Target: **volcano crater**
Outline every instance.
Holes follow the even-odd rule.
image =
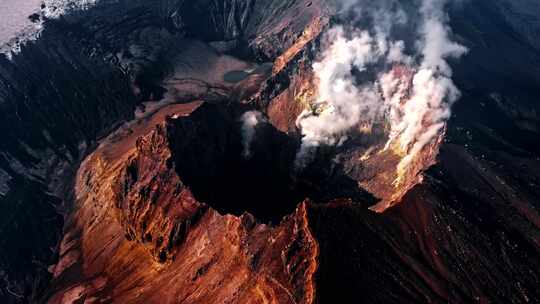
[[[360,188],[357,182],[346,175],[342,166],[330,160],[335,156],[335,149],[329,147],[320,149],[315,160],[306,168],[300,169],[296,167],[295,160],[300,144],[299,135],[282,133],[267,121],[256,124],[254,138],[249,144],[251,152],[248,157],[243,153],[244,145],[240,117],[246,110],[246,106],[235,104],[227,105],[211,103],[205,103],[187,118],[181,117],[167,121],[167,134],[176,172],[198,201],[204,202],[221,213],[240,215],[245,212],[252,214],[258,219],[275,223],[294,211],[298,204],[307,198],[320,202],[326,202],[339,198],[353,198],[359,202],[363,202],[368,206],[376,201],[370,194]]]

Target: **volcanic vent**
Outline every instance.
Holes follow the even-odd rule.
[[[231,181],[219,180],[225,174],[222,170],[235,169],[225,166],[220,161],[238,152],[232,159],[242,165],[241,154],[240,125],[226,106],[207,103],[195,102],[182,105],[171,105],[159,111],[145,124],[135,124],[130,131],[109,141],[84,162],[79,172],[76,189],[78,208],[71,216],[61,248],[61,260],[53,269],[55,278],[48,298],[50,303],[61,303],[69,299],[111,296],[118,302],[141,303],[155,302],[176,303],[180,297],[195,303],[211,303],[221,301],[224,297],[233,301],[245,302],[261,293],[285,303],[312,303],[314,294],[314,273],[316,266],[317,246],[308,227],[305,204],[290,204],[289,200],[272,202],[262,196],[287,199],[299,190],[280,189],[279,184],[272,189],[276,194],[256,193],[252,191],[242,194],[242,179],[252,177],[241,171],[227,175]],[[268,220],[279,220],[279,224],[273,225],[260,224],[252,215],[239,208],[230,208],[238,200],[246,209]],[[205,186],[216,186],[216,196],[209,196],[197,192],[203,178],[210,182]],[[275,173],[279,168],[256,163],[252,165]],[[272,203],[271,207],[258,205],[259,202]],[[205,293],[194,292],[203,286]],[[267,177],[267,183],[278,183]],[[225,213],[238,212],[237,216]],[[220,288],[211,288],[218,283]]]
[[[326,201],[336,197],[353,197],[369,202],[369,196],[359,189],[355,182],[343,174],[336,165],[329,162],[330,152],[327,156],[323,155],[308,169],[300,173],[295,165],[296,154],[301,144],[298,136],[292,136],[278,130],[263,118],[259,118],[261,121],[251,126],[253,134],[247,139],[243,119],[246,107],[231,105],[227,106],[205,103],[186,118],[168,119],[167,134],[176,171],[197,200],[206,203],[220,212],[238,215],[247,212],[264,221],[278,222],[286,215],[291,213],[302,200],[309,198]],[[248,148],[250,153],[245,153]]]
[[[172,119],[168,126],[168,136],[176,171],[198,200],[206,203],[223,213],[231,213],[237,215],[248,212],[263,220],[272,220],[276,222],[295,208],[297,203],[308,194],[295,186],[290,170],[295,154],[297,143],[285,134],[278,131],[269,124],[258,124],[253,131],[257,137],[249,144],[251,152],[249,156],[243,155],[243,142],[240,117],[227,108],[220,105],[204,104],[192,113],[188,118]]]

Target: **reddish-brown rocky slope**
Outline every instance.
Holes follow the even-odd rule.
[[[76,187],[77,209],[70,217],[62,243],[60,261],[54,268],[55,276],[48,303],[67,303],[79,301],[87,303],[99,302],[105,299],[118,303],[312,303],[314,298],[314,278],[318,248],[307,223],[306,204],[300,204],[292,214],[284,218],[278,226],[270,226],[259,223],[248,213],[238,216],[220,214],[210,207],[196,200],[177,174],[169,146],[168,129],[191,119],[191,112],[203,111],[208,114],[207,105],[198,103],[166,107],[154,115],[150,123],[133,127],[128,133],[105,144],[86,160],[79,171]]]

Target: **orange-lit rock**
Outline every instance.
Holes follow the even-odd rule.
[[[314,279],[318,249],[307,222],[306,204],[300,204],[293,214],[286,216],[277,227],[260,224],[249,213],[241,216],[222,215],[202,203],[196,201],[175,171],[168,145],[167,132],[167,121],[189,119],[190,112],[198,110],[200,103],[166,107],[152,117],[150,122],[136,124],[123,134],[107,139],[105,144],[88,158],[79,171],[76,188],[77,206],[66,227],[61,258],[54,270],[55,276],[48,303],[70,303],[77,300],[100,301],[107,299],[116,303],[221,303],[225,302],[244,303],[313,303],[315,294]]]
[[[398,165],[406,153],[399,148],[397,142],[393,141],[386,147],[390,134],[389,126],[387,121],[373,122],[366,122],[361,120],[350,136],[349,142],[339,149],[336,158],[343,165],[346,174],[358,182],[358,187],[366,190],[381,200],[376,206],[370,208],[375,211],[381,212],[398,203],[406,192],[422,181],[422,172],[434,164],[446,129],[442,130],[437,138],[423,148],[413,159],[408,167],[404,170],[399,170]],[[317,96],[317,80],[307,59],[302,57],[296,65],[295,71],[287,88],[268,102],[266,112],[272,124],[281,131],[292,134],[298,133],[296,122],[298,115],[315,101]],[[401,83],[399,95],[403,96],[400,102],[401,105],[406,102],[410,92],[414,71],[403,65],[396,65],[389,74]]]
[[[305,28],[302,33],[300,37],[295,40],[294,44],[290,47],[274,61],[273,70],[273,74],[279,73],[295,56],[302,52],[305,47],[311,42],[319,37],[322,33],[324,28],[328,25],[329,21],[329,16],[323,13],[322,12],[319,16],[315,16],[311,21]]]
[[[296,132],[296,120],[299,115],[305,108],[310,106],[310,103],[315,99],[315,81],[311,72],[304,71],[304,67],[301,71],[292,81],[289,87],[270,102],[267,109],[267,114],[272,124],[278,129],[285,133]]]
[[[360,197],[350,198],[340,192],[331,200],[304,201],[275,225],[262,223],[250,214],[222,215],[213,208],[196,200],[174,164],[180,160],[191,161],[188,154],[173,150],[179,147],[194,149],[199,159],[204,159],[220,148],[221,139],[208,134],[205,125],[217,125],[217,130],[222,128],[207,103],[168,106],[150,117],[134,123],[108,138],[83,164],[79,172],[76,187],[76,206],[66,225],[60,260],[53,269],[55,278],[46,295],[47,303],[100,302],[125,303],[343,303],[370,302],[396,303],[501,302],[507,298],[519,303],[534,298],[536,255],[538,251],[537,233],[531,225],[536,225],[538,216],[522,199],[514,198],[509,206],[503,197],[510,197],[511,189],[503,186],[492,170],[484,170],[460,149],[445,147],[438,170],[448,172],[448,176],[427,176],[424,183],[415,185],[405,194],[402,202],[381,213],[369,211]],[[466,185],[447,189],[459,175],[476,176],[466,183],[483,189],[478,202],[462,200],[469,195]],[[497,265],[501,254],[508,258],[507,269]],[[500,234],[492,237],[488,229],[494,229]],[[207,147],[210,152],[199,151],[199,147]],[[455,157],[464,165],[458,168]],[[174,141],[178,135],[183,146]],[[231,171],[230,178],[238,178]],[[275,191],[270,183],[267,189]]]

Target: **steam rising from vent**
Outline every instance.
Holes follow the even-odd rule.
[[[397,183],[417,154],[428,144],[436,139],[444,129],[446,122],[449,118],[451,106],[461,95],[451,79],[452,71],[446,60],[450,58],[458,58],[466,52],[466,48],[450,40],[451,30],[448,26],[448,17],[444,10],[451,0],[419,0],[406,3],[396,0],[382,0],[375,3],[365,0],[340,0],[341,14],[347,21],[347,26],[335,26],[328,30],[322,42],[323,51],[319,60],[313,64],[313,70],[318,81],[318,96],[310,108],[303,111],[296,120],[302,134],[302,144],[297,156],[297,166],[301,168],[311,161],[315,151],[321,145],[339,146],[347,139],[347,133],[360,123],[384,122],[389,126],[390,134],[385,149],[392,149],[403,157],[397,168],[398,176]]]
[[[333,43],[323,51],[323,59],[313,64],[313,69],[319,81],[318,94],[317,100],[313,103],[311,108],[303,111],[297,119],[297,125],[302,131],[303,138],[301,148],[298,154],[297,161],[297,166],[304,166],[313,156],[314,148],[322,144],[327,145],[340,145],[346,138],[346,132],[355,125],[363,118],[371,119],[379,115],[379,97],[373,89],[373,84],[367,83],[360,86],[356,83],[352,74],[353,69],[364,71],[370,63],[374,63],[383,52],[367,31],[354,32],[349,40],[345,35],[345,29],[339,26],[329,30],[326,38]]]
[[[241,126],[242,133],[243,155],[246,159],[251,157],[251,144],[255,136],[256,127],[260,122],[264,122],[265,120],[261,113],[257,111],[249,111],[244,113],[241,117],[242,127]]]

